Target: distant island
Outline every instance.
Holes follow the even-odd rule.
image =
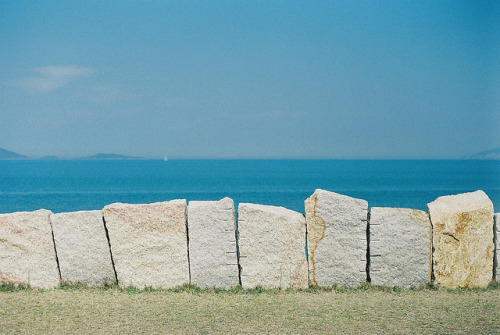
[[[11,159],[27,159],[28,157],[11,151],[4,149],[0,148],[0,159],[10,160]]]
[[[142,160],[147,158],[136,156],[130,156],[118,154],[110,153],[100,153],[93,155],[84,157],[68,158],[62,158],[52,155],[47,155],[42,157],[36,158],[26,156],[15,152],[0,148],[0,160],[25,160],[29,159],[48,160]],[[500,148],[493,149],[462,157],[462,159],[471,160],[500,160]],[[163,160],[167,160],[166,155]]]
[[[472,159],[491,160],[500,160],[500,148],[495,148],[497,149],[493,149],[485,151],[472,155],[464,157],[464,159]]]
[[[129,156],[117,154],[109,153],[100,153],[98,154],[86,157],[79,158],[79,159],[92,160],[129,160],[140,159],[144,159],[143,157]]]
[[[111,153],[101,153],[90,156],[75,158],[70,158],[76,160],[129,160],[144,159],[143,157],[131,156],[117,154]],[[59,160],[62,158],[53,155],[49,155],[38,158],[32,158],[15,152],[0,148],[0,160],[24,160],[28,159],[51,160]]]

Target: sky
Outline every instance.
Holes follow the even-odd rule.
[[[68,158],[103,153],[114,153],[144,157],[197,158],[424,159],[458,158],[500,146],[500,4],[494,1],[50,1],[20,1],[0,1],[0,147],[33,157],[52,155]]]

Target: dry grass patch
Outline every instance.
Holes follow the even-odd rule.
[[[46,291],[24,290],[0,293],[0,332],[43,333],[242,333],[376,333],[463,333],[486,334],[500,333],[500,290],[496,288],[485,290],[461,290],[455,291],[439,290],[395,291],[375,289],[341,290],[321,290],[305,292],[289,291],[203,291],[189,288],[180,292],[123,290],[115,289],[83,289],[71,288]]]

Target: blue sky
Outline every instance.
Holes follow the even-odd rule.
[[[108,152],[149,157],[194,158],[455,158],[500,146],[500,6],[493,1],[357,1],[321,1],[315,2],[273,1],[0,1],[0,147],[32,156],[54,155],[69,157]]]

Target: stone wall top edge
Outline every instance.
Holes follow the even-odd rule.
[[[213,205],[220,204],[226,202],[232,202],[234,207],[234,200],[228,197],[225,197],[219,200],[193,200],[188,202],[188,206],[192,206],[201,207],[209,205]]]
[[[22,214],[39,212],[44,211],[52,215],[78,213],[97,212],[109,207],[134,206],[143,206],[165,204],[173,204],[198,205],[219,203],[227,199],[234,203],[234,200],[228,197],[225,197],[219,200],[193,200],[188,202],[186,199],[175,199],[149,203],[128,203],[116,202],[106,205],[101,209],[78,210],[78,211],[59,212],[55,213],[48,209],[43,208],[31,211],[20,211],[5,213],[0,213],[1,216],[16,214]],[[456,203],[455,207],[459,207],[462,205],[462,201],[465,203],[467,199],[472,200],[479,200],[477,201],[468,201],[472,203],[477,203],[483,200],[489,202],[493,208],[493,205],[491,200],[485,192],[481,190],[477,190],[472,192],[468,192],[450,195],[444,195],[437,198],[433,201],[427,204],[427,212],[429,212],[429,206],[435,208],[439,206],[450,207],[450,203]],[[332,195],[349,199],[361,201],[368,203],[366,200],[352,197],[343,194],[321,189],[316,189],[314,193],[304,201],[310,200],[312,196],[317,195],[322,193],[326,195]],[[244,206],[248,205],[253,206],[263,206],[260,208],[273,208],[277,209],[281,208],[291,212],[300,213],[281,206],[266,205],[251,203],[240,203],[239,206]],[[367,209],[370,210],[375,208],[388,209],[414,210],[421,211],[416,209],[401,207],[374,206]],[[464,210],[473,210],[475,209],[474,205],[464,207]],[[494,207],[493,210],[495,216],[500,216],[500,213],[495,213]],[[469,198],[472,194],[473,198]]]
[[[51,210],[43,209],[37,209],[39,210],[29,211],[19,211],[7,213],[0,213],[0,216],[14,215],[27,214],[40,213],[45,213],[50,215],[54,214]]]
[[[173,199],[173,200],[157,202],[149,203],[125,203],[117,202],[106,205],[103,209],[109,208],[120,207],[124,207],[147,206],[151,206],[165,204],[183,204],[187,206],[187,200],[185,199]]]
[[[328,196],[333,197],[337,199],[339,199],[343,201],[356,203],[361,204],[363,204],[368,210],[368,201],[364,199],[352,197],[344,194],[334,192],[321,189],[316,189],[314,193],[310,196],[316,196],[318,199],[322,196]]]
[[[259,210],[266,212],[273,213],[278,213],[286,215],[294,214],[298,214],[302,216],[303,216],[303,214],[299,212],[280,206],[266,205],[250,203],[239,203],[238,207],[238,211],[241,208],[245,208]]]
[[[402,207],[389,207],[373,206],[375,207],[370,207],[369,211],[376,210],[374,211],[381,210],[392,210],[397,211],[395,210],[402,211],[415,211],[427,214],[427,212],[422,210],[410,208]]]
[[[427,204],[427,212],[430,214],[444,216],[453,214],[459,212],[469,212],[486,209],[494,213],[494,209],[492,201],[484,191],[478,189],[478,191],[442,196]]]
[[[51,215],[63,216],[79,214],[92,214],[102,212],[102,209],[97,209],[99,210],[81,210],[77,211],[65,212],[51,213]]]
[[[466,202],[470,202],[471,200],[480,201],[491,201],[487,194],[481,190],[476,190],[476,191],[446,195],[440,196],[433,201],[427,204],[430,205],[449,204],[450,202],[460,204]]]

